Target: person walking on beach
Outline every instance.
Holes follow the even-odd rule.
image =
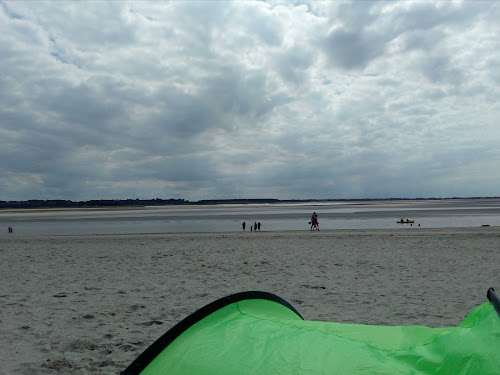
[[[318,230],[319,232],[319,225],[316,212],[314,212],[311,218],[311,225],[310,229],[311,231]]]
[[[257,225],[259,232],[261,228],[261,224],[259,221]]]
[[[257,228],[258,226],[256,221],[254,224],[254,231],[257,231]]]
[[[246,222],[243,222],[242,225],[243,231],[245,231],[246,226]]]

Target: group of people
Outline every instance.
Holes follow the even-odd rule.
[[[13,229],[10,225],[8,228],[8,233],[13,233]]]
[[[309,222],[310,226],[311,224],[310,231],[320,231],[318,219],[318,215],[314,212],[311,217],[311,221]],[[254,222],[254,224],[250,224],[250,231],[260,231],[261,229],[261,223],[259,222]],[[246,229],[246,221],[242,222],[242,228],[244,232]]]
[[[261,227],[261,223],[260,222],[256,222],[252,225],[251,223],[250,227],[250,231],[260,231]],[[246,222],[243,222],[242,225],[243,231],[247,230],[246,229]]]

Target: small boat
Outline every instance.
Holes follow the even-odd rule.
[[[407,220],[402,220],[396,222],[399,224],[414,223],[414,220],[405,219]]]

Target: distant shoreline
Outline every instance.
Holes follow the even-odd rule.
[[[149,200],[137,199],[90,200],[86,201],[56,200],[38,200],[16,201],[0,201],[0,211],[16,209],[26,209],[30,210],[41,209],[87,209],[91,210],[98,209],[139,209],[159,207],[202,206],[231,205],[277,204],[301,204],[340,203],[355,203],[360,204],[364,203],[385,202],[391,203],[398,202],[452,201],[463,200],[500,200],[500,197],[460,197],[438,198],[430,197],[428,198],[387,198],[379,199],[371,198],[349,199],[306,199],[302,200],[296,199],[285,200],[275,199],[223,199],[201,200],[192,202],[184,199],[162,199],[158,198]]]

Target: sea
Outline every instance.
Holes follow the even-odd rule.
[[[310,219],[313,212],[317,212],[320,230],[351,229],[394,229],[407,230],[417,228],[500,226],[500,198],[489,199],[459,199],[355,201],[257,204],[241,205],[232,204],[212,205],[161,206],[132,208],[58,209],[39,209],[5,210],[0,211],[0,237],[7,236],[97,235],[132,234],[202,233],[213,232],[235,232],[243,230],[242,223],[246,222],[246,231],[250,232],[250,225],[261,222],[261,231],[291,231],[310,230]],[[415,223],[401,224],[396,222],[408,219]],[[12,227],[14,232],[8,233],[8,227]]]

